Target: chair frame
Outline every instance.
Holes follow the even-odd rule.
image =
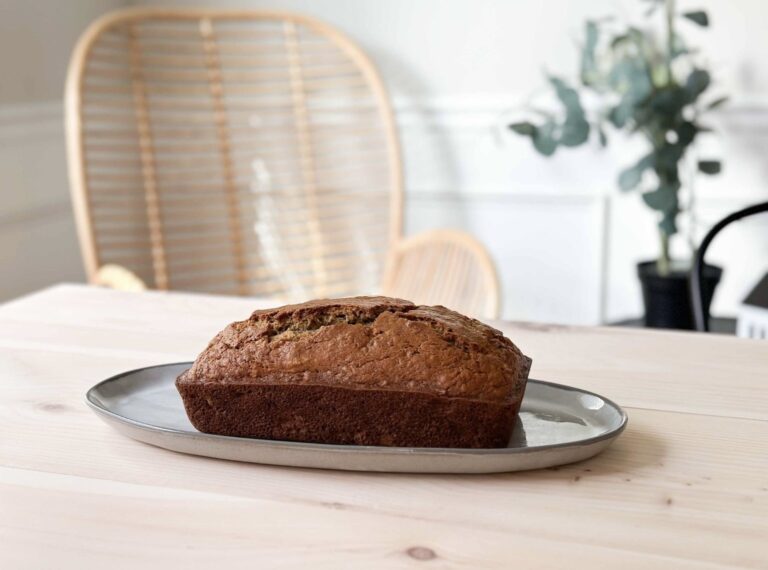
[[[378,71],[368,56],[347,36],[333,27],[308,16],[286,11],[239,10],[198,8],[183,9],[136,7],[111,12],[94,21],[81,36],[73,52],[68,72],[65,91],[65,116],[69,179],[75,218],[84,265],[89,282],[94,282],[103,261],[99,255],[91,212],[89,187],[86,175],[82,112],[85,68],[93,45],[103,32],[116,25],[147,20],[275,20],[288,21],[305,26],[324,36],[341,50],[358,66],[373,94],[383,123],[389,160],[390,194],[390,249],[396,245],[402,234],[403,204],[403,167],[397,129],[389,96]],[[165,289],[161,279],[157,289]]]
[[[702,280],[704,267],[704,259],[706,252],[714,239],[723,229],[732,223],[747,217],[762,213],[768,213],[768,202],[763,202],[744,208],[729,215],[721,220],[711,228],[702,241],[695,255],[689,281],[690,291],[696,331],[706,332],[710,330],[709,321],[710,317],[709,309],[705,304]]]

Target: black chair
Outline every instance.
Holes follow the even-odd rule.
[[[695,326],[697,331],[709,332],[709,303],[705,303],[705,294],[702,277],[704,268],[704,256],[712,241],[718,233],[731,223],[756,214],[768,212],[768,202],[753,205],[733,213],[723,219],[712,227],[703,240],[695,255],[689,282],[690,286]]]

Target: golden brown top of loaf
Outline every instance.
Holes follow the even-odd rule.
[[[233,384],[310,384],[362,389],[413,391],[445,396],[504,402],[523,388],[531,362],[513,343],[494,328],[441,306],[417,306],[408,301],[384,297],[357,297],[343,299],[319,300],[272,309],[255,311],[248,319],[230,324],[213,339],[184,377],[183,382],[211,382]]]

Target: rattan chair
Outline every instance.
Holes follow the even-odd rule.
[[[420,304],[439,304],[477,318],[499,319],[499,286],[495,265],[483,245],[466,233],[452,230],[433,230],[401,241],[393,248],[383,283],[383,294],[407,299]]]
[[[402,195],[401,162],[393,118],[386,91],[372,63],[354,43],[333,28],[305,16],[279,12],[136,8],[113,13],[95,22],[80,39],[71,62],[66,91],[67,141],[73,202],[86,271],[90,282],[117,284],[131,271],[139,280],[128,279],[134,289],[140,282],[151,288],[272,296],[291,300],[372,291],[379,287],[387,252],[400,236]]]

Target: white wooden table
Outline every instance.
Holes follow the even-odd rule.
[[[267,568],[293,566],[303,568],[582,568],[665,568],[768,567],[768,343],[710,335],[553,326],[503,325],[504,332],[534,358],[533,377],[575,385],[604,394],[626,407],[631,419],[626,433],[605,454],[584,463],[539,472],[480,476],[390,475],[295,469],[237,463],[176,454],[123,438],[104,424],[84,405],[84,391],[101,379],[127,369],[194,358],[216,331],[265,303],[242,299],[155,293],[124,293],[64,285],[0,306],[0,568]]]

